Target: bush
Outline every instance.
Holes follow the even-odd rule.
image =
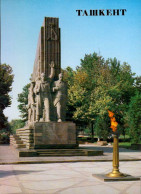
[[[0,144],[8,144],[9,142],[10,137],[9,139],[10,136],[10,133],[6,131],[2,130],[0,133]]]

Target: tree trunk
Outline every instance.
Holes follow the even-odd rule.
[[[91,122],[91,130],[92,138],[92,142],[94,142],[94,131],[93,122]]]

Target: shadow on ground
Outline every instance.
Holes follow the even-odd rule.
[[[79,145],[79,148],[88,149],[101,150],[105,153],[113,153],[113,147],[99,146],[84,145]],[[138,150],[134,150],[123,148],[119,148],[119,152],[141,152]]]
[[[0,170],[0,178],[7,177],[11,176],[16,175],[29,174],[35,172],[35,173],[40,172],[42,171],[33,171],[27,170],[29,171],[23,170],[10,170],[6,171]]]

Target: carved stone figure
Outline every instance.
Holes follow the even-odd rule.
[[[27,106],[28,110],[28,123],[35,121],[35,106],[34,91],[34,86],[35,82],[31,82],[30,89],[29,87],[28,101],[28,108]]]
[[[39,121],[42,116],[42,107],[43,109],[42,103],[43,97],[42,99],[41,86],[41,77],[38,76],[36,80],[35,89],[34,87],[34,92],[36,96],[35,98],[36,104],[36,121]]]
[[[43,120],[47,122],[51,121],[50,120],[51,111],[52,107],[52,99],[50,86],[55,74],[54,66],[54,62],[51,62],[50,66],[51,68],[51,72],[48,78],[46,80],[45,75],[44,73],[40,75],[42,75],[41,89],[43,98]]]
[[[56,107],[57,111],[57,116],[58,122],[61,122],[65,120],[66,107],[67,95],[67,88],[66,83],[62,81],[63,77],[63,75],[61,72],[59,75],[59,80],[54,82],[53,87],[53,92],[55,92],[54,106]]]
[[[54,66],[54,62],[51,62],[50,66],[51,68],[51,72],[48,78],[46,78],[44,73],[41,74],[41,77],[38,77],[36,81],[35,89],[34,91],[36,95],[36,121],[44,121],[49,122],[50,120],[50,114],[52,103],[52,99],[51,94],[50,85],[55,74]]]

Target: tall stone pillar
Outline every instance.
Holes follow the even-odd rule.
[[[61,71],[61,44],[60,35],[59,20],[58,18],[46,17],[45,16],[44,21],[42,27],[41,27],[39,36],[35,59],[33,72],[32,79],[34,81],[35,81],[37,77],[41,75],[41,73],[45,73],[45,75],[47,78],[50,74],[50,66],[49,66],[51,63],[53,61],[55,65],[55,75],[54,80],[58,80],[58,76]]]

